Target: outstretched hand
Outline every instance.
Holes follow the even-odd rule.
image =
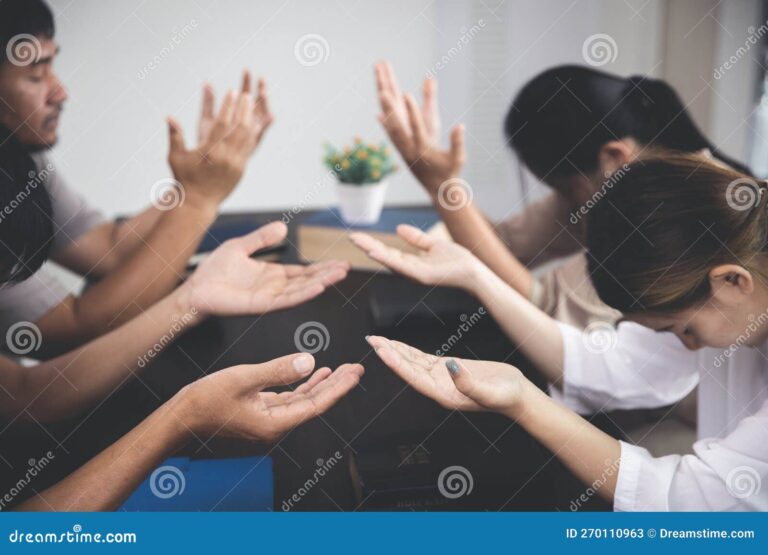
[[[436,194],[441,184],[459,175],[464,164],[465,157],[464,142],[464,127],[460,124],[452,127],[450,149],[441,149],[439,144],[440,125],[437,102],[437,82],[432,78],[425,79],[423,87],[423,102],[420,109],[412,95],[401,93],[392,66],[386,61],[375,64],[375,71],[379,100],[382,112],[379,116],[379,120],[393,143],[413,173],[432,195]]]
[[[184,189],[185,196],[220,204],[232,191],[242,177],[247,162],[261,141],[264,134],[274,119],[269,110],[265,81],[260,79],[256,99],[251,94],[251,75],[246,71],[243,76],[243,81],[240,92],[231,91],[227,94],[217,114],[214,114],[214,101],[213,90],[209,84],[205,86],[203,96],[203,107],[198,129],[198,145],[192,149],[186,146],[180,124],[174,118],[168,118],[170,141],[169,162],[175,178]]]
[[[469,411],[493,411],[511,415],[521,400],[525,388],[528,382],[519,370],[511,365],[488,361],[479,361],[433,356],[403,343],[378,336],[368,336],[367,340],[384,363],[417,391],[437,402],[445,408]]]
[[[407,243],[419,250],[415,255],[387,245],[365,233],[357,232],[350,233],[350,238],[356,246],[365,252],[369,257],[395,271],[426,285],[441,285],[467,288],[471,288],[476,271],[482,267],[482,263],[468,250],[462,246],[451,241],[432,237],[413,226],[402,224],[397,227],[397,234]]]
[[[244,236],[228,240],[207,256],[182,287],[188,298],[187,304],[201,313],[211,315],[233,315],[262,314],[298,305],[317,296],[329,286],[345,278],[349,270],[349,264],[342,261],[330,261],[306,266],[274,263],[252,259],[250,255],[258,250],[278,244],[285,238],[288,228],[281,222],[274,222]]]
[[[345,364],[332,372],[330,368],[322,368],[312,373],[315,363],[311,355],[305,353],[285,356],[262,364],[235,366],[216,372],[191,384],[180,392],[181,409],[177,414],[184,424],[197,435],[235,437],[253,441],[272,442],[291,429],[308,420],[325,412],[359,383],[364,370],[360,364]],[[291,384],[309,376],[308,380],[291,391],[280,393],[264,391],[266,388]]]

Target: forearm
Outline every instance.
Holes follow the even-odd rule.
[[[181,281],[189,258],[195,251],[201,239],[216,216],[215,208],[207,204],[186,203],[165,214],[146,238],[146,242],[115,270],[89,288],[69,305],[51,311],[36,322],[46,340],[43,355],[51,356],[67,351],[127,322],[170,292]]]
[[[76,414],[102,399],[118,387],[136,371],[146,366],[164,348],[190,327],[200,322],[202,317],[196,309],[190,307],[183,289],[179,289],[127,324],[71,352],[24,370],[23,390],[15,393],[14,398],[3,404],[2,412],[13,416],[27,409],[37,420],[51,421]]]
[[[507,284],[501,278],[486,267],[479,264],[467,286],[467,290],[476,297],[502,328],[505,333],[536,366],[551,383],[559,384],[563,376],[564,358],[564,342],[559,328],[555,320],[535,306]]]
[[[138,214],[115,223],[111,242],[114,248],[115,258],[119,263],[125,260],[139,248],[142,247],[156,226],[161,222],[165,212],[159,209],[154,206],[150,206]]]
[[[177,451],[185,443],[187,430],[177,413],[180,400],[176,397],[162,406],[122,438],[63,480],[17,506],[15,510],[34,511],[108,511],[117,509],[141,483],[149,473],[165,459]]]
[[[555,401],[527,380],[523,381],[521,400],[505,414],[514,420],[554,454],[586,485],[593,488],[605,499],[612,502],[614,497],[619,471],[621,448],[619,441],[606,434],[575,413]]]
[[[469,250],[502,279],[526,298],[530,297],[532,286],[534,279],[530,271],[519,261],[498,236],[491,225],[479,209],[471,202],[460,208],[452,206],[447,207],[444,202],[440,202],[437,196],[433,196],[433,203],[454,240]]]

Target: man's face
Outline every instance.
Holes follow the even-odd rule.
[[[67,96],[66,91],[53,70],[53,60],[59,49],[53,39],[37,36],[40,47],[36,61],[23,65],[7,60],[0,64],[0,123],[12,131],[19,140],[31,150],[45,149],[54,145],[57,139],[57,132],[60,114]]]

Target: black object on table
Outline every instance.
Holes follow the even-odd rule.
[[[334,367],[346,362],[361,362],[367,370],[359,386],[329,412],[291,431],[275,445],[254,445],[219,439],[190,442],[182,454],[194,457],[216,457],[266,453],[275,460],[275,510],[566,510],[586,489],[551,454],[514,423],[497,414],[450,412],[414,391],[380,362],[364,339],[365,334],[379,334],[407,342],[427,352],[436,352],[480,306],[476,300],[455,289],[424,287],[392,274],[352,271],[347,279],[301,307],[263,316],[210,319],[174,343],[144,371],[91,412],[56,426],[11,425],[0,436],[0,452],[6,465],[22,470],[29,458],[39,458],[49,449],[55,452],[55,459],[18,499],[41,490],[68,474],[137,424],[183,386],[211,372],[237,364],[260,362],[297,351],[293,336],[300,325],[317,321],[329,331],[325,349],[314,354],[318,365]],[[458,357],[497,360],[517,365],[541,388],[545,383],[486,313],[448,352]],[[281,213],[225,214],[220,220],[231,223],[266,222],[281,219]],[[296,225],[311,211],[292,215],[287,248],[281,253],[284,262],[298,261],[295,237]],[[457,497],[438,488],[438,477],[458,466],[461,475],[453,485],[466,493]],[[609,509],[596,495],[580,505],[582,510]],[[4,467],[1,487],[18,480],[14,472]],[[307,487],[319,467],[327,468],[323,477]],[[329,468],[338,451],[342,461]]]

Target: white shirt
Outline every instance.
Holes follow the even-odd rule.
[[[716,349],[712,347],[689,352],[672,333],[660,334],[634,323],[622,322],[607,349],[604,342],[593,343],[585,333],[568,325],[560,324],[565,350],[563,392],[557,398],[578,412],[629,408],[666,406],[680,400],[699,383],[698,418],[698,436],[693,455],[672,455],[654,459],[646,449],[621,442],[621,458],[613,508],[618,511],[723,510],[768,510],[768,349],[768,344],[758,348]]]

